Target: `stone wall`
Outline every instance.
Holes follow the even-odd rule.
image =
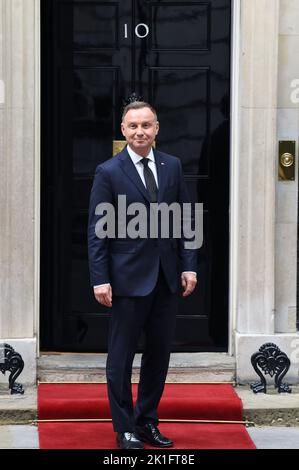
[[[298,118],[294,110],[280,109],[282,105],[286,108],[290,108],[289,101],[290,89],[288,82],[290,73],[299,62],[295,50],[296,39],[293,35],[298,31],[298,2],[274,0],[240,0],[240,49],[239,122],[240,162],[233,186],[237,188],[237,197],[231,199],[237,201],[234,210],[233,225],[238,226],[236,240],[231,249],[237,261],[237,268],[233,274],[236,278],[235,285],[235,346],[238,382],[243,383],[257,378],[250,362],[251,355],[264,343],[273,342],[294,359],[288,377],[291,382],[295,383],[299,381],[299,362],[295,353],[299,346],[295,327],[296,267],[297,183],[278,183],[278,137],[298,139]],[[286,37],[282,33],[288,32]]]
[[[297,158],[295,182],[276,182],[276,234],[275,251],[276,255],[275,262],[275,302],[276,306],[275,329],[276,333],[289,333],[296,332],[296,316],[297,240],[298,168],[298,158]],[[297,78],[296,90],[299,90],[299,2],[295,0],[280,0],[279,43],[278,74],[278,140],[295,140],[298,144],[299,130],[299,92],[297,92],[297,103],[291,98],[295,90],[292,86]]]
[[[38,148],[39,137],[37,133],[38,106],[38,92],[39,84],[37,80],[39,63],[37,54],[38,36],[38,12],[39,2],[35,0],[0,0],[0,78],[5,88],[0,106],[0,278],[0,342],[9,342],[25,359],[25,368],[22,374],[22,382],[35,382],[37,309],[38,301],[38,287],[37,274],[38,258],[37,254],[38,240],[38,194],[36,190],[38,182],[37,167],[39,161]],[[1,381],[8,380],[1,376]]]

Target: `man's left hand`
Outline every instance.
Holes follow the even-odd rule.
[[[182,296],[185,297],[189,296],[194,290],[197,283],[197,281],[196,274],[187,272],[183,272],[181,275],[181,283],[183,288],[183,292]]]

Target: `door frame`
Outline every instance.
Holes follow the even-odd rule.
[[[241,9],[241,0],[231,0],[231,74],[230,95],[231,99],[230,144],[230,186],[229,209],[229,274],[228,339],[228,355],[235,356],[234,337],[234,332],[236,328],[237,310],[237,284],[238,272],[237,268],[238,256],[238,223],[237,219],[238,215],[239,189],[238,181],[239,155],[240,144],[239,140],[240,88],[240,53],[241,31],[240,25]],[[34,287],[35,331],[37,342],[37,357],[40,357],[40,317],[41,313],[40,300],[40,278],[42,274],[41,261],[41,139],[41,121],[42,117],[41,102],[41,13],[41,0],[35,0],[35,29],[34,34],[35,66],[35,117],[34,121],[35,131],[35,185],[34,189],[35,197],[34,270]]]
[[[230,186],[229,209],[229,295],[228,330],[229,334],[228,343],[228,354],[234,356],[235,354],[234,333],[237,326],[237,297],[238,285],[237,283],[238,275],[238,207],[240,194],[239,191],[239,169],[240,161],[239,157],[240,153],[240,88],[241,84],[240,79],[240,71],[241,63],[240,59],[241,49],[241,0],[232,0],[231,12],[231,96],[230,147]]]

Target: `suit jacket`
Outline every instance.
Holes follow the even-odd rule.
[[[160,262],[170,289],[174,293],[178,288],[179,274],[183,271],[197,271],[197,250],[185,249],[183,239],[174,238],[171,226],[169,238],[161,238],[161,224],[159,223],[157,238],[120,238],[116,233],[116,238],[107,238],[99,239],[96,234],[96,225],[102,216],[96,215],[95,210],[98,204],[104,202],[112,204],[115,208],[118,216],[118,195],[125,195],[127,204],[139,202],[143,203],[146,209],[147,226],[149,227],[150,209],[150,196],[141,179],[126,149],[126,148],[117,155],[97,166],[90,197],[88,232],[88,246],[90,277],[92,286],[111,282],[113,295],[124,296],[146,296],[153,290],[157,280]],[[180,203],[189,202],[189,198],[183,176],[180,160],[176,157],[154,150],[158,181],[158,203],[165,202],[169,204],[176,202]],[[127,216],[127,223],[134,217]]]

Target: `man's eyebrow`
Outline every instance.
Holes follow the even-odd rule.
[[[154,122],[154,120],[148,120],[146,121],[142,121],[141,124],[149,124]],[[131,124],[136,124],[136,121],[128,121],[129,126]]]

